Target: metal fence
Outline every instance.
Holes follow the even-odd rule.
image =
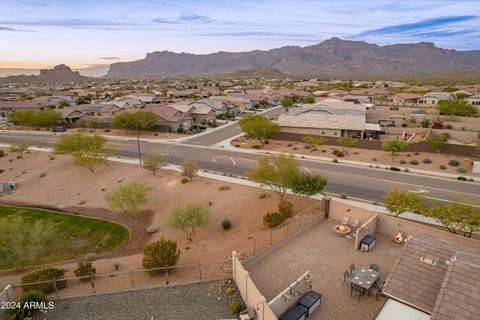
[[[37,290],[45,292],[51,298],[61,298],[104,293],[117,292],[125,290],[151,288],[188,283],[205,280],[209,280],[224,279],[231,276],[231,272],[223,268],[220,262],[213,263],[202,263],[188,264],[162,268],[132,270],[98,274],[94,276],[76,277],[31,283],[18,284],[12,285],[14,299],[18,298],[23,292],[30,290]]]
[[[271,246],[285,237],[294,232],[295,232],[311,222],[313,218],[324,214],[324,207],[323,202],[320,204],[316,204],[304,210],[297,215],[300,218],[289,220],[277,227],[271,229],[260,236],[251,240],[245,244],[234,250],[238,253],[240,260],[244,260],[250,257],[254,257],[261,251],[266,248]]]

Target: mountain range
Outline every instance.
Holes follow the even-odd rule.
[[[439,78],[461,78],[471,75],[478,80],[480,73],[480,50],[462,51],[439,48],[429,42],[406,44],[398,44],[381,46],[360,41],[343,40],[335,37],[314,45],[305,47],[289,46],[268,50],[257,50],[246,52],[220,52],[201,55],[166,51],[147,53],[144,59],[128,62],[119,62],[111,64],[107,73],[103,78],[117,79],[175,77],[220,77],[253,78],[261,77],[272,78],[281,78],[290,76],[305,77],[324,77],[339,78],[343,77],[362,78],[382,77],[387,78],[403,78],[416,76]],[[33,83],[46,83],[84,81],[92,79],[84,76],[62,64],[50,69],[41,69],[39,75],[22,75],[0,78],[0,82]]]
[[[265,51],[257,50],[246,52],[222,52],[200,55],[185,53],[177,53],[166,51],[148,53],[144,59],[128,62],[113,63],[105,77],[110,78],[155,77],[205,76],[227,74],[233,74],[238,72],[261,69],[271,72],[275,70],[280,74],[285,74],[294,76],[371,75],[386,76],[399,75],[422,74],[460,68],[480,68],[480,50],[462,51],[439,48],[429,42],[424,42],[409,44],[398,44],[381,46],[360,41],[351,41],[339,39],[334,37],[315,45],[305,47],[289,46]]]
[[[77,82],[89,80],[89,78],[81,75],[78,71],[74,71],[69,67],[64,64],[59,65],[55,66],[51,69],[41,69],[39,75],[21,75],[9,76],[2,78],[0,78],[0,82],[25,83],[58,83]]]

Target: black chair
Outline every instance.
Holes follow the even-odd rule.
[[[378,279],[371,288],[370,288],[368,293],[369,295],[372,294],[376,296],[376,300],[378,301],[379,300],[379,296],[384,285],[384,283],[385,281],[380,280],[382,279]]]
[[[351,284],[350,283],[353,278],[353,275],[350,274],[348,270],[345,270],[343,275],[344,279],[343,281],[343,285],[345,285],[345,283]]]
[[[375,264],[371,264],[370,267],[370,269],[372,269],[378,272],[379,272],[380,267],[379,266]]]
[[[355,272],[355,265],[352,263],[349,268],[350,274],[350,276],[354,277],[353,276]]]
[[[358,295],[358,298],[360,302],[360,298],[364,293],[364,289],[362,287],[352,284],[351,285],[351,291],[350,296],[351,298],[353,294]]]

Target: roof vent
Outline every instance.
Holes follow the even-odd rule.
[[[426,258],[422,256],[420,259],[420,261],[425,262],[423,263],[429,264],[435,266],[437,263],[438,262],[434,260],[429,258]]]

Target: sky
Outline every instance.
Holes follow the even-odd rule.
[[[351,40],[360,40],[378,44],[409,43],[425,41],[433,42],[440,47],[461,50],[480,49],[480,0],[409,0],[339,0],[335,1],[309,0],[243,0],[227,1],[185,0],[181,1],[153,0],[0,0],[0,68],[42,68],[64,63],[76,69],[89,68],[95,69],[114,62],[141,59],[148,52],[163,50],[203,54],[220,51],[246,51],[258,49],[269,49],[289,45],[308,46],[333,37]]]

